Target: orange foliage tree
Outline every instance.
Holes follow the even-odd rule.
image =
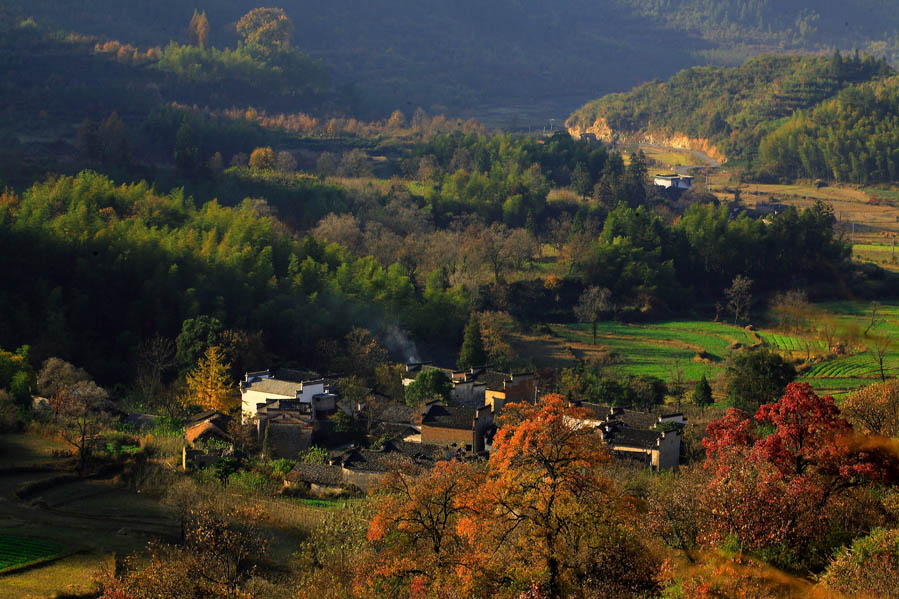
[[[502,547],[509,574],[520,587],[535,580],[540,582],[547,598],[598,596],[605,597],[630,597],[654,588],[653,574],[656,568],[653,560],[631,533],[629,525],[636,514],[633,503],[619,492],[611,481],[603,475],[601,468],[610,458],[604,446],[593,431],[577,425],[577,420],[585,416],[582,409],[569,407],[560,394],[543,397],[541,405],[511,404],[504,409],[503,426],[497,433],[480,502],[483,507],[476,518],[467,519],[468,530],[479,535],[485,547]]]
[[[631,533],[630,525],[636,513],[632,502],[620,494],[600,470],[609,457],[600,440],[590,430],[576,425],[582,410],[569,407],[560,395],[549,395],[539,405],[511,404],[504,408],[503,425],[496,436],[493,453],[484,471],[462,463],[443,464],[418,482],[395,477],[390,494],[382,499],[369,532],[369,539],[385,545],[380,566],[373,580],[405,583],[390,588],[394,596],[437,596],[451,587],[458,596],[477,597],[517,596],[524,591],[537,589],[548,599],[567,597],[631,597],[655,589],[655,561]]]
[[[471,515],[476,509],[475,494],[484,481],[484,469],[458,461],[440,462],[427,474],[417,479],[410,478],[407,473],[392,473],[383,487],[387,493],[380,501],[377,512],[371,522],[367,537],[378,548],[380,557],[379,565],[370,581],[372,588],[380,587],[397,596],[413,588],[450,586],[461,589],[475,576],[468,570],[472,567],[479,568],[484,564],[471,563],[478,550],[460,530],[460,523],[463,517]]]

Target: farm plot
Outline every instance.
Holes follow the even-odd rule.
[[[762,331],[758,333],[761,339],[768,345],[778,350],[782,351],[797,352],[816,351],[825,349],[822,341]]]
[[[810,378],[872,378],[879,375],[873,357],[865,353],[825,362],[816,365],[806,371],[805,375]]]
[[[605,322],[597,327],[597,344],[616,354],[619,362],[615,367],[624,375],[650,375],[665,379],[671,378],[676,363],[685,379],[689,381],[697,380],[702,376],[712,376],[721,368],[729,353],[729,349],[735,342],[745,345],[753,344],[753,338],[743,329],[726,324],[695,321],[670,321],[648,325],[639,325]],[[580,324],[551,327],[556,335],[584,347],[592,347],[592,331],[590,325]]]
[[[67,547],[50,541],[13,536],[0,535],[0,574],[23,567],[37,564],[60,557],[68,553]]]

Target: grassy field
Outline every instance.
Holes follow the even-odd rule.
[[[71,447],[58,439],[45,437],[37,435],[0,435],[0,453],[3,457],[2,466],[40,465],[54,462],[53,451],[68,451]]]
[[[171,540],[181,537],[181,519],[156,493],[135,491],[119,485],[112,479],[70,479],[40,491],[37,496],[23,500],[15,493],[27,483],[58,476],[63,466],[51,453],[62,445],[32,432],[22,434],[0,434],[0,445],[5,465],[36,466],[41,468],[0,471],[0,599],[45,598],[57,596],[89,596],[94,590],[93,576],[102,568],[108,567],[116,557],[143,551],[151,538]],[[290,564],[302,540],[335,510],[356,507],[352,500],[325,501],[263,496],[216,486],[206,487],[200,485],[186,491],[191,500],[214,500],[227,514],[260,508],[264,508],[263,529],[270,540],[270,557],[274,563]],[[150,490],[169,488],[187,479],[185,475],[164,468],[158,481],[146,481]],[[36,567],[19,569],[25,563]]]
[[[49,541],[18,536],[0,535],[0,574],[13,570],[45,562],[62,556],[69,552],[64,545]]]
[[[640,148],[648,159],[654,161],[658,166],[654,168],[672,168],[695,165],[699,160],[687,151],[680,151],[652,146],[640,146]]]

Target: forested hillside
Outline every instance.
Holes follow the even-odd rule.
[[[855,0],[848,2],[837,0],[819,0],[813,3],[806,0],[620,0],[643,14],[661,19],[674,28],[698,32],[707,39],[748,44],[767,44],[798,48],[857,47],[861,49],[886,53],[890,61],[895,61],[899,49],[894,31],[899,20],[899,5],[881,0]]]
[[[810,109],[847,88],[863,82],[882,79],[892,73],[887,63],[868,55],[847,57],[835,52],[832,57],[765,56],[751,59],[739,67],[695,67],[682,71],[667,81],[655,81],[644,84],[627,93],[609,95],[583,106],[568,119],[567,126],[574,132],[592,131],[604,138],[676,144],[668,140],[679,137],[691,138],[685,145],[697,146],[722,159],[753,161],[762,138],[778,125],[778,121],[799,111]]]

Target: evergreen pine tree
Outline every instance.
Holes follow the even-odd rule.
[[[487,361],[487,354],[485,350],[481,333],[479,318],[473,312],[465,328],[463,341],[457,365],[461,369],[465,369],[485,365]]]
[[[713,403],[712,390],[704,374],[696,385],[693,392],[693,401],[695,405],[699,406],[702,410]]]

